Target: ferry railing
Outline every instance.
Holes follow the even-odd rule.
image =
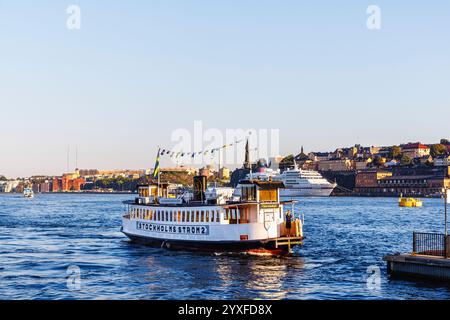
[[[443,234],[433,233],[429,233],[413,232],[413,254],[426,255],[433,256],[448,257],[448,244],[447,237]]]

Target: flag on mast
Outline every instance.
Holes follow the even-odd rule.
[[[160,165],[160,149],[159,147],[155,163],[155,166],[153,174],[153,178],[157,178],[159,177]]]

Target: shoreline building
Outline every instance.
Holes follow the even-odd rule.
[[[397,196],[401,195],[408,196],[435,196],[440,194],[443,188],[450,188],[450,167],[429,167],[424,166],[420,167],[393,167],[390,171],[378,170],[369,170],[358,172],[356,176],[354,194],[361,196]]]
[[[75,172],[77,173],[66,173],[61,177],[54,177],[52,181],[52,192],[71,192],[69,191],[79,192],[81,191],[83,186],[86,182],[85,178],[80,176],[79,173]]]
[[[403,145],[400,146],[402,152],[404,156],[407,156],[412,159],[418,158],[422,158],[426,156],[430,156],[430,147],[419,142],[415,143],[410,143]]]

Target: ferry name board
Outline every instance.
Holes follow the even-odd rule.
[[[199,226],[191,225],[193,226],[183,225],[168,225],[142,222],[136,221],[136,229],[144,231],[162,233],[176,234],[197,235],[209,235],[209,226]]]
[[[277,204],[261,204],[261,208],[264,209],[278,209],[279,207],[279,205]]]

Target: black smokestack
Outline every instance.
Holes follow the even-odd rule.
[[[194,185],[193,200],[201,202],[205,201],[205,195],[207,184],[207,177],[205,176],[195,176],[194,179]]]

